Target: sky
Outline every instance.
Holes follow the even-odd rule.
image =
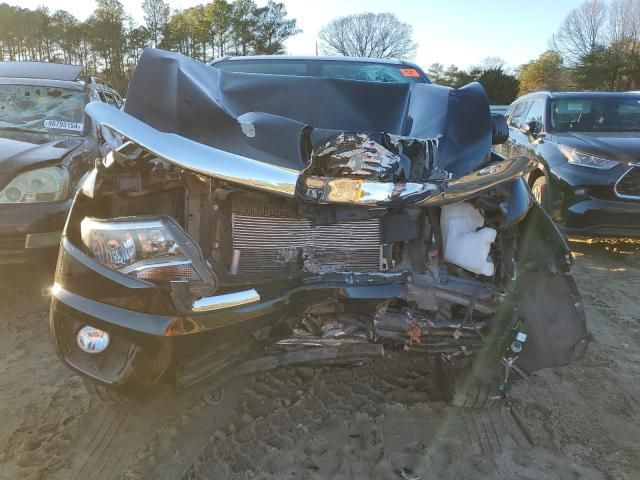
[[[279,0],[284,3],[290,16],[296,19],[303,32],[289,39],[286,44],[287,53],[297,55],[314,55],[318,31],[327,23],[337,17],[370,11],[377,13],[393,11],[401,21],[412,24],[414,41],[419,45],[414,61],[424,68],[435,62],[467,68],[490,56],[503,58],[508,66],[516,67],[533,59],[547,49],[549,39],[557,30],[565,16],[574,8],[581,4],[583,0],[538,0],[529,3],[515,0],[359,0]],[[27,8],[36,8],[41,5],[48,5],[50,10],[61,9],[67,10],[82,20],[86,19],[96,6],[93,0],[57,0],[51,3],[41,0],[9,1],[7,3]],[[142,0],[121,0],[127,12],[139,23],[143,24]],[[172,9],[181,9],[207,2],[203,0],[168,0]],[[267,0],[257,0],[258,5],[264,5]]]

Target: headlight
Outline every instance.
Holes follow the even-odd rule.
[[[175,222],[168,218],[151,218],[143,219],[126,218],[110,220],[100,220],[86,217],[81,223],[81,237],[88,254],[101,264],[119,272],[141,280],[146,280],[167,287],[173,282],[186,282],[193,296],[204,296],[210,294],[215,290],[217,282],[214,274],[204,261],[200,249]]]
[[[604,170],[608,170],[613,168],[620,163],[616,161],[607,159],[578,151],[568,147],[560,145],[559,148],[561,152],[565,155],[569,163],[580,166]]]
[[[62,200],[67,197],[69,190],[69,174],[65,167],[52,166],[24,172],[15,177],[0,193],[0,203],[26,203],[49,202]]]

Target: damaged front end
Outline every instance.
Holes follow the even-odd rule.
[[[86,111],[95,121],[121,135],[126,142],[100,162],[75,199],[61,247],[51,312],[51,334],[63,361],[99,387],[120,393],[153,385],[163,378],[173,378],[183,388],[209,378],[222,378],[284,365],[352,363],[393,350],[433,356],[447,372],[478,363],[477,373],[504,364],[492,385],[505,393],[511,367],[523,373],[566,364],[583,355],[588,337],[581,301],[569,271],[571,259],[567,245],[548,216],[534,202],[523,178],[533,167],[526,158],[505,159],[491,152],[491,143],[504,141],[504,125],[490,120],[486,95],[478,84],[455,90],[429,85],[384,85],[350,81],[224,73],[177,55],[147,49],[128,92],[127,114],[102,104],[91,104]],[[167,97],[148,89],[150,78],[180,78],[180,87]],[[267,101],[277,91],[288,91],[292,103]],[[377,97],[386,110],[372,104]]]

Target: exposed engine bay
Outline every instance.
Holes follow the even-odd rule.
[[[93,104],[86,111],[98,122],[123,136],[124,144],[99,162],[76,198],[63,241],[52,310],[52,328],[63,359],[76,371],[117,391],[133,381],[154,385],[162,376],[173,375],[179,385],[290,364],[346,364],[395,351],[432,356],[445,372],[477,364],[476,371],[491,371],[488,380],[494,394],[505,395],[512,370],[523,376],[540,368],[564,365],[583,355],[589,338],[579,295],[570,274],[571,257],[566,243],[547,214],[535,203],[523,176],[534,167],[527,159],[504,159],[490,150],[491,144],[505,141],[504,124],[489,118],[487,96],[478,84],[456,90],[430,85],[407,86],[367,85],[373,93],[392,95],[400,103],[394,116],[371,118],[367,101],[352,92],[350,82],[322,79],[316,86],[330,98],[350,98],[353,129],[339,129],[345,117],[312,105],[297,110],[281,103],[265,105],[257,87],[286,87],[305,98],[311,80],[234,74],[229,78],[167,52],[149,51],[129,90],[134,93],[146,76],[175,63],[189,79],[169,107],[152,94],[127,101],[130,114]],[[217,96],[203,97],[202,85],[217,75]],[[250,101],[266,110],[246,112],[241,103]],[[109,355],[110,334],[122,350]],[[465,121],[471,111],[482,121]],[[87,278],[101,288],[89,288]],[[103,355],[111,361],[95,362]]]
[[[519,189],[510,184],[490,189],[471,200],[436,207],[394,208],[314,204],[248,191],[178,168],[130,142],[109,156],[100,167],[101,217],[119,219],[119,212],[145,212],[145,218],[171,217],[200,250],[178,270],[175,265],[150,262],[145,269],[131,268],[140,263],[135,256],[144,243],[142,235],[132,241],[128,259],[126,248],[105,248],[88,239],[87,232],[78,232],[90,255],[124,273],[154,282],[175,299],[179,313],[189,314],[200,296],[222,295],[243,289],[260,292],[250,302],[279,298],[283,291],[320,292],[300,302],[287,298],[288,307],[269,325],[254,333],[260,341],[271,338],[273,351],[292,352],[327,349],[342,363],[385,353],[373,344],[388,349],[429,354],[450,365],[463,366],[484,349],[524,374],[542,367],[552,348],[526,355],[528,313],[519,311],[517,247],[526,236],[536,237],[509,220],[509,205],[516,202]],[[567,364],[577,353],[572,339],[569,345],[559,341],[555,361]],[[209,367],[196,374],[192,371],[183,381],[186,386],[213,374]],[[559,256],[562,251],[547,250],[561,265],[569,265]],[[157,245],[168,240],[160,233],[155,232]],[[310,355],[315,362],[326,363],[328,358]],[[350,354],[342,358],[337,349],[345,347]],[[293,356],[293,363],[301,363],[305,357]],[[579,333],[570,327],[568,340]],[[186,282],[192,286],[185,291],[182,287]],[[203,270],[210,270],[209,276],[200,274]],[[173,335],[181,330],[174,324]],[[199,257],[205,267],[197,267]],[[501,380],[505,392],[507,378]]]

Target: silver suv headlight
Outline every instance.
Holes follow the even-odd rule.
[[[169,218],[153,218],[129,217],[106,220],[102,220],[86,217],[81,222],[81,238],[88,254],[101,264],[119,272],[137,279],[150,281],[159,285],[169,287],[171,282],[186,282],[190,292],[197,297],[208,295],[214,291],[217,285],[217,280],[213,272],[203,259],[201,250],[180,227],[179,225]]]
[[[35,203],[59,201],[67,198],[69,191],[69,174],[66,168],[58,166],[52,166],[31,170],[20,174],[13,179],[0,192],[0,203]]]

